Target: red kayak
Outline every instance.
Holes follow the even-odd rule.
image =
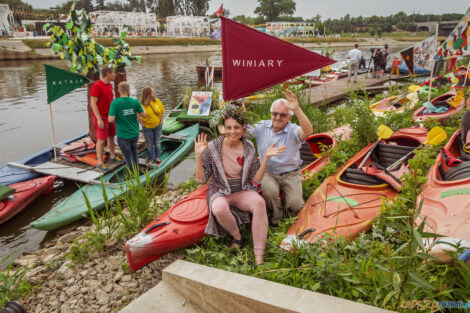
[[[0,225],[14,216],[19,213],[35,200],[39,196],[49,193],[53,191],[53,184],[57,176],[47,176],[31,180],[9,185],[10,188],[15,189],[15,192],[6,199],[0,201]]]
[[[126,243],[126,248],[127,256],[131,271],[134,271],[159,258],[170,251],[187,247],[197,243],[204,237],[209,215],[206,195],[208,183],[188,195],[185,199],[181,200],[151,223],[141,232]],[[302,173],[312,175],[320,170],[324,165],[328,164],[329,160],[328,155],[321,156],[322,152],[322,145],[330,149],[336,146],[339,139],[349,139],[351,131],[350,126],[343,126],[332,131],[309,136],[301,149],[301,158],[307,165],[302,169]]]
[[[436,106],[438,105],[447,107],[449,109],[445,112],[439,113],[426,113],[423,111],[427,108],[424,106],[420,107],[415,111],[413,115],[413,119],[415,123],[423,122],[425,120],[429,118],[434,118],[439,119],[440,122],[463,109],[465,101],[465,99],[461,96],[459,103],[455,106],[450,105],[449,103],[455,100],[456,96],[458,99],[458,97],[454,91],[449,92],[444,94],[432,100],[431,99],[431,103]]]
[[[302,169],[303,177],[312,177],[316,173],[320,171],[323,167],[329,163],[328,155],[321,156],[322,154],[322,147],[326,147],[329,151],[337,146],[338,140],[349,140],[352,131],[351,126],[347,125],[335,129],[329,132],[320,133],[311,135],[307,137],[306,142],[310,148],[311,153],[318,158],[310,163]],[[304,159],[303,155],[301,155],[301,159],[305,160]]]
[[[134,271],[159,258],[170,251],[187,247],[197,243],[205,236],[205,230],[208,220],[209,212],[206,197],[206,193],[209,185],[205,184],[191,193],[184,199],[178,202],[146,227],[142,231],[127,242],[126,247],[127,258],[130,266],[130,270]]]

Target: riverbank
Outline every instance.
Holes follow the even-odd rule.
[[[203,52],[212,52],[216,53],[221,52],[220,40],[214,41],[198,39],[182,39],[174,40],[174,38],[158,38],[149,40],[145,38],[127,38],[126,40],[132,47],[132,51],[133,55],[172,54]],[[341,38],[337,39],[333,38],[297,39],[288,40],[301,47],[309,49],[319,49],[321,45],[326,45],[332,48],[344,49],[348,49],[352,47],[354,43],[358,43],[362,47],[373,47],[382,46],[387,43],[390,46],[404,46],[414,44],[416,38],[410,37],[410,41],[402,37],[398,40],[385,38]],[[31,59],[38,58],[60,58],[52,52],[50,48],[45,47],[48,39],[25,39],[21,40],[13,39],[1,39],[0,46],[5,50],[9,50],[10,52],[8,59],[0,59],[0,60],[16,60],[12,55],[11,51],[19,51],[17,60],[25,59],[24,53],[29,54]],[[112,44],[110,38],[97,38],[96,40],[108,47]]]
[[[28,291],[27,284],[33,289],[29,296],[19,297],[18,301],[24,305],[28,312],[59,312],[63,313],[74,312],[116,312],[133,300],[160,282],[163,269],[177,259],[184,259],[184,252],[180,251],[173,252],[168,254],[137,271],[130,273],[123,244],[112,238],[107,239],[102,250],[98,249],[91,251],[87,251],[87,245],[93,236],[98,232],[97,225],[90,222],[86,225],[63,228],[57,237],[49,242],[44,248],[37,251],[25,253],[22,257],[14,260],[10,275],[19,275],[21,281],[25,282],[23,289]],[[152,201],[157,205],[171,206],[187,195],[188,192],[179,193],[178,190],[172,190],[163,195],[157,197]],[[105,233],[107,229],[102,229],[100,233]],[[100,245],[95,240],[92,245]]]

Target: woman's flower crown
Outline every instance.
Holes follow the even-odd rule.
[[[225,105],[224,105],[222,109],[214,111],[212,114],[212,117],[209,123],[210,127],[214,128],[218,126],[219,125],[224,123],[225,119],[230,118],[232,118],[238,122],[245,127],[246,124],[245,115],[241,108],[235,104],[229,103]]]

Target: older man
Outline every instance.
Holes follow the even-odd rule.
[[[302,189],[300,165],[301,165],[300,150],[301,144],[305,141],[306,137],[314,131],[308,118],[300,108],[296,97],[291,91],[287,90],[284,94],[287,99],[279,99],[273,102],[270,110],[271,114],[271,120],[261,121],[249,130],[256,138],[259,156],[262,159],[266,151],[271,145],[286,146],[286,152],[279,156],[271,157],[268,163],[266,173],[262,181],[261,185],[268,210],[272,210],[271,224],[277,225],[284,215],[283,209],[281,205],[280,190],[282,189],[285,194],[286,209],[295,214],[303,207],[304,203],[302,195]],[[299,126],[290,122],[294,114],[295,114],[301,126]]]

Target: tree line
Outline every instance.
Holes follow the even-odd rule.
[[[361,32],[368,32],[379,35],[383,32],[391,32],[395,30],[416,31],[416,22],[461,20],[463,14],[452,13],[448,14],[424,14],[414,13],[409,15],[402,11],[386,16],[379,16],[375,15],[368,17],[352,17],[348,14],[340,18],[323,20],[322,16],[318,14],[307,19],[300,17],[293,16],[296,9],[296,4],[294,0],[257,0],[258,4],[254,11],[255,16],[237,15],[233,19],[248,25],[259,25],[272,21],[305,22],[315,23],[319,33],[328,32],[326,33]],[[88,12],[96,10],[155,12],[159,18],[177,15],[187,15],[204,16],[209,14],[209,0],[116,0],[112,1],[98,0],[69,0],[53,8],[60,13],[68,13],[73,2],[79,10],[83,8]],[[0,3],[6,3],[13,9],[32,10],[32,6],[20,0],[0,0]],[[224,15],[229,16],[230,12],[224,8]]]

